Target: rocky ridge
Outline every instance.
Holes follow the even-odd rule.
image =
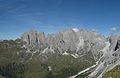
[[[33,47],[31,48],[38,47],[44,51],[49,48],[54,50],[58,50],[60,52],[58,53],[63,53],[69,50],[69,53],[71,50],[72,54],[81,55],[82,53],[82,55],[90,51],[91,51],[93,55],[95,60],[99,60],[98,59],[101,55],[101,54],[100,50],[104,47],[105,43],[105,37],[101,35],[96,32],[91,31],[87,31],[83,29],[82,29],[78,31],[76,31],[72,29],[69,29],[65,30],[61,32],[54,34],[48,34],[46,37],[43,31],[42,33],[40,32],[38,33],[37,31],[31,30],[27,32],[24,33],[21,38],[23,38],[21,39],[27,43],[26,46],[29,47]]]
[[[94,68],[94,70],[92,70],[91,74],[88,75],[88,78],[92,78],[98,75],[98,77],[96,78],[102,78],[103,74],[113,68],[117,65],[120,64],[119,59],[120,59],[119,55],[120,57],[119,51],[120,53],[120,38],[118,36],[112,35],[111,37],[107,38],[102,35],[101,35],[94,31],[87,31],[83,29],[78,30],[74,29],[67,29],[63,31],[53,34],[47,34],[49,35],[45,36],[44,32],[38,32],[34,30],[26,31],[28,32],[23,33],[21,39],[26,42],[25,47],[27,48],[27,52],[32,54],[31,59],[37,52],[39,56],[48,56],[50,54],[54,54],[56,53],[62,55],[69,55],[75,58],[85,57],[83,56],[90,54],[93,56],[93,60],[95,61],[95,65],[94,65],[90,67],[85,69],[86,70],[80,71],[77,75],[73,76],[70,76],[70,78],[75,78],[79,75],[85,72],[90,70],[90,69]],[[89,59],[88,60],[89,62]]]

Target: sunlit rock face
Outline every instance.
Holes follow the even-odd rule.
[[[78,33],[73,30],[74,29],[69,29],[67,30],[66,30],[62,32],[63,36],[63,41],[66,43],[67,49],[68,47],[71,51],[75,51],[76,49],[77,44],[79,39],[77,34]]]
[[[57,50],[61,53],[65,53],[64,52],[69,50],[69,53],[71,50],[72,54],[76,54],[76,53],[80,55],[82,54],[83,55],[89,52],[92,52],[93,55],[95,60],[98,60],[102,54],[101,54],[100,50],[105,46],[105,41],[106,41],[105,37],[101,35],[94,31],[93,33],[93,31],[89,31],[82,29],[79,30],[75,28],[69,28],[71,29],[67,29],[61,32],[60,32],[53,34],[47,34],[49,35],[45,36],[44,32],[39,32],[39,33],[34,30],[32,30],[25,32],[22,36],[22,40],[26,42],[28,46],[36,47],[36,46],[40,48],[40,49],[44,49],[48,47],[50,47],[54,49],[52,50]]]
[[[34,47],[37,46],[35,45],[42,47],[40,48],[45,47],[46,47],[46,41],[45,34],[40,32],[39,34],[38,32],[34,30],[30,30],[27,32],[23,33],[21,38],[23,38],[21,39],[27,43],[27,45]]]
[[[59,50],[64,51],[70,49],[71,51],[75,51],[76,50],[76,46],[78,41],[78,37],[76,33],[76,32],[71,29],[67,29],[69,30],[65,30],[65,31],[54,34],[48,34],[47,39],[47,41],[48,45],[59,49]]]
[[[50,46],[54,47],[56,44],[56,36],[55,38],[54,34],[48,34],[47,37],[47,42],[48,46]]]
[[[115,45],[116,47],[117,42],[119,39],[120,38],[116,35],[111,35],[113,36],[110,36],[109,40],[111,44],[110,47],[111,50],[115,50]]]
[[[109,41],[107,42],[105,47],[104,47],[102,51],[103,51],[103,54],[99,60],[97,65],[96,63],[96,68],[95,69],[89,76],[89,78],[93,77],[97,75],[99,76],[96,78],[102,78],[102,77],[105,73],[106,72],[110,70],[116,66],[116,65],[120,64],[120,46],[119,48],[120,44],[120,41],[119,36],[113,35],[109,37]]]
[[[44,32],[41,33],[40,31],[37,36],[38,42],[38,43],[40,46],[40,48],[45,48],[47,46],[46,43],[46,38]]]
[[[23,41],[27,42],[28,45],[32,45],[38,42],[37,36],[37,32],[33,30],[30,30],[30,31],[23,33],[22,37],[21,37]]]

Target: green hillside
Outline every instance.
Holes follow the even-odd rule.
[[[111,70],[106,73],[105,74],[103,77],[104,78],[120,78],[120,65],[117,66]]]
[[[55,54],[47,55],[46,54],[47,58],[43,58],[42,56],[36,55],[31,59],[30,58],[31,55],[26,55],[26,49],[21,46],[25,43],[18,39],[14,41],[12,40],[5,40],[1,42],[0,43],[0,78],[67,78],[78,73],[79,71],[83,70],[88,67],[93,65],[95,63],[92,56],[91,52],[87,52],[89,53],[84,56],[85,57],[75,58],[69,55],[65,55]],[[48,68],[48,67],[50,66],[52,70],[50,72]],[[18,56],[18,52],[22,52],[22,54],[19,54]]]

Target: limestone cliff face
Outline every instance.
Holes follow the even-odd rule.
[[[27,42],[28,45],[32,45],[36,43],[37,43],[38,39],[37,41],[37,32],[33,30],[30,30],[30,31],[23,33],[22,37],[21,37],[23,41]]]
[[[66,43],[66,46],[70,48],[69,49],[72,51],[75,51],[76,49],[79,38],[77,34],[77,32],[73,31],[75,30],[69,29],[64,31],[63,31],[62,35],[63,33],[63,39]]]
[[[103,52],[103,54],[99,60],[99,61],[96,62],[96,67],[94,71],[90,74],[88,78],[92,78],[98,74],[98,77],[96,78],[102,78],[102,77],[105,73],[106,72],[114,68],[115,66],[120,64],[120,40],[118,36],[113,35],[108,39],[110,40],[106,43],[106,47],[102,50]]]
[[[34,47],[37,45],[37,46],[44,47],[46,46],[46,41],[45,34],[43,33],[38,33],[38,32],[34,30],[30,30],[22,34],[22,37],[21,37],[23,41],[24,41],[28,44],[27,45]]]
[[[41,48],[45,48],[46,46],[46,38],[44,32],[40,33],[40,31],[37,36],[38,40],[38,44],[39,44]]]
[[[69,50],[75,53],[81,54],[82,53],[90,52],[90,50],[95,57],[97,61],[98,57],[99,59],[98,55],[99,57],[100,55],[99,51],[104,47],[105,37],[95,32],[83,30],[83,29],[76,31],[72,29],[68,29],[64,30],[64,31],[53,34],[48,34],[46,37],[45,34],[43,32],[39,32],[39,33],[33,30],[28,31],[23,34],[22,36],[22,40],[28,43],[26,44],[33,47],[38,46],[40,47],[38,48],[45,49],[47,47],[52,47],[54,49],[60,50],[58,51],[61,53]]]

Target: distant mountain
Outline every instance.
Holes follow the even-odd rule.
[[[99,56],[100,52],[99,51],[104,47],[105,43],[106,40],[104,36],[101,35],[96,32],[86,31],[82,29],[81,30],[73,29],[66,29],[68,30],[63,30],[65,31],[61,32],[54,34],[48,34],[46,37],[43,31],[42,33],[40,32],[39,32],[32,30],[29,31],[24,33],[21,38],[23,38],[21,39],[27,43],[26,46],[27,47],[33,47],[31,48],[40,47],[38,48],[46,50],[49,47],[54,49],[52,50],[58,50],[60,54],[61,53],[65,53],[64,52],[69,50],[71,51],[75,51],[71,54],[81,55],[83,53],[90,52],[88,51],[93,50],[92,53],[94,55],[94,59],[97,60],[99,59],[100,55]],[[94,48],[94,49],[91,48],[95,47]]]
[[[30,30],[23,33],[20,39],[12,40],[4,40],[0,42],[0,69],[0,75],[6,78],[102,78],[106,72],[107,72],[112,69],[116,66],[120,64],[120,37],[115,35],[113,35],[107,38],[104,36],[94,31],[89,31],[82,29],[70,28],[72,29],[67,29],[61,32],[50,34],[45,35],[44,32],[38,32],[34,30]],[[23,72],[18,72],[21,71]]]

